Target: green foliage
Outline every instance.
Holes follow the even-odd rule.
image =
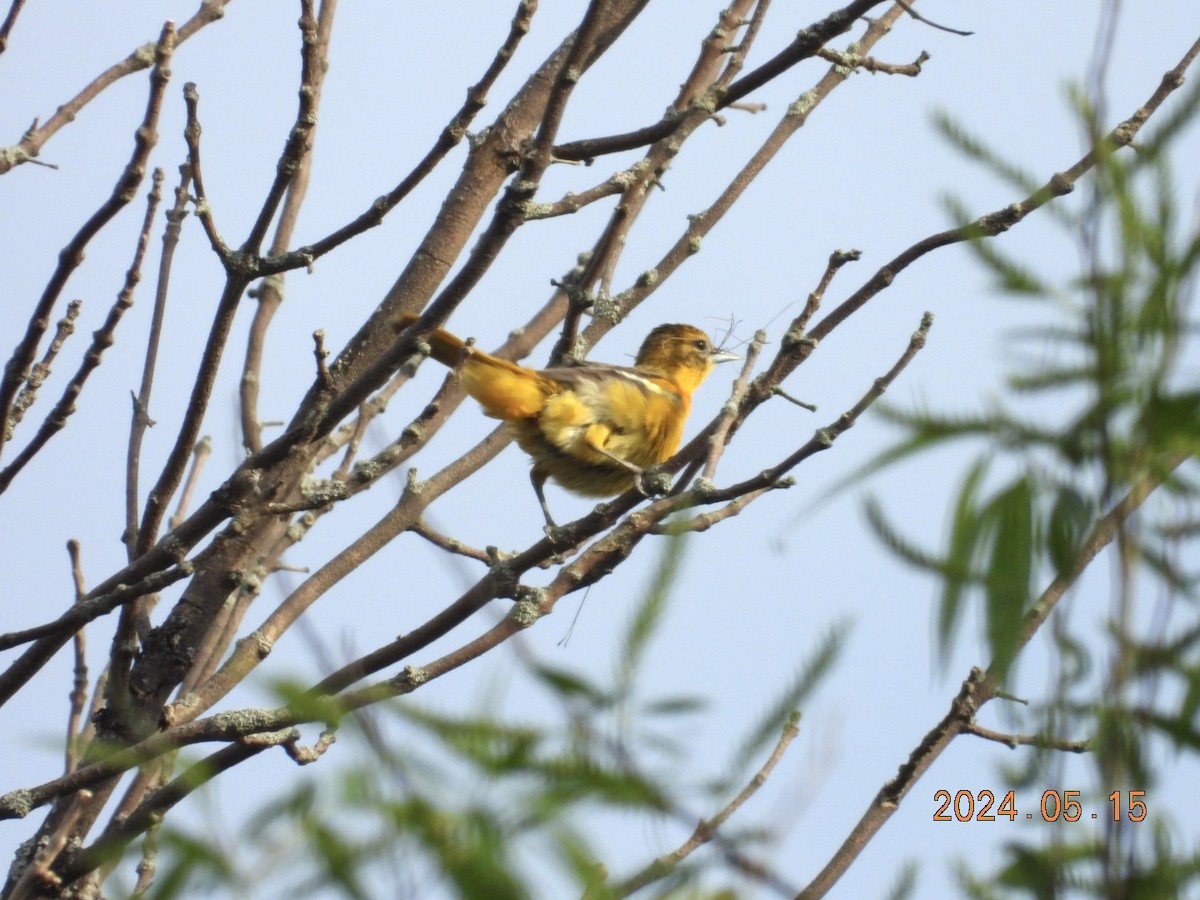
[[[963,474],[952,504],[944,550],[927,551],[891,522],[877,502],[867,503],[868,520],[883,543],[902,559],[934,576],[940,587],[935,628],[943,660],[956,645],[965,612],[975,603],[992,676],[1012,681],[1014,664],[1040,619],[1032,617],[1049,588],[1073,583],[1100,547],[1097,537],[1102,517],[1128,496],[1162,488],[1116,530],[1109,607],[1097,607],[1096,591],[1055,609],[1050,624],[1058,669],[1049,695],[1012,714],[1020,729],[1048,738],[1090,736],[1095,798],[1122,787],[1150,791],[1156,782],[1155,747],[1193,755],[1200,751],[1200,574],[1195,570],[1197,527],[1194,457],[1200,449],[1196,292],[1200,271],[1200,230],[1180,212],[1168,147],[1196,126],[1199,88],[1159,131],[1134,150],[1101,150],[1084,198],[1057,206],[1056,219],[1082,262],[1078,277],[1057,285],[1006,252],[1001,241],[977,240],[970,247],[1000,294],[1023,302],[1041,323],[1014,336],[1008,358],[1014,361],[1007,394],[982,415],[887,411],[903,436],[859,474],[967,440],[982,448]],[[984,880],[962,871],[963,891],[978,898],[1088,896],[1153,898],[1187,896],[1198,887],[1195,848],[1178,851],[1167,841],[1170,825],[1156,810],[1153,825],[1136,825],[1125,819],[1100,824],[1100,838],[1056,836],[1041,845],[1033,837],[1011,843],[1004,868]],[[943,117],[937,124],[953,144],[1001,180],[1029,190],[1032,180]],[[1025,773],[1010,773],[1014,783],[1033,784],[1057,770],[1052,749],[1028,753]],[[1086,132],[1099,133],[1081,102]],[[966,222],[962,207],[950,202],[951,214]]]
[[[665,549],[650,586],[637,608],[628,628],[618,662],[618,686],[623,695],[633,689],[633,678],[643,660],[648,644],[656,629],[667,606],[670,585],[677,579],[683,560],[686,543],[686,536],[670,536],[664,545]]]
[[[1147,851],[1114,875],[1103,871],[1096,863],[1104,854],[1102,843],[1077,840],[1054,842],[1039,848],[1013,843],[1007,849],[1007,861],[995,876],[985,880],[960,870],[960,879],[965,892],[977,900],[997,900],[1002,897],[1021,896],[1043,900],[1061,897],[1068,893],[1078,896],[1125,897],[1140,900],[1170,900],[1193,895],[1200,882],[1200,855],[1174,847],[1168,829],[1152,828]]]
[[[847,623],[841,623],[827,633],[772,702],[768,705],[767,710],[743,740],[729,767],[730,779],[722,784],[726,784],[738,777],[763,754],[768,744],[777,739],[781,730],[798,715],[798,711],[816,689],[832,672],[849,631]]]
[[[169,853],[176,862],[170,870],[155,880],[152,896],[158,900],[187,896],[187,891],[201,891],[220,886],[227,887],[237,883],[236,873],[226,856],[220,849],[212,846],[210,841],[176,829],[167,829],[161,836],[160,852]]]
[[[909,900],[916,895],[919,866],[914,862],[907,862],[898,872],[894,883],[886,896],[887,900]]]
[[[682,723],[704,711],[702,700],[690,696],[645,694],[645,666],[658,645],[686,546],[684,538],[665,538],[657,570],[629,615],[613,671],[607,682],[519,654],[520,716],[501,717],[502,691],[490,689],[474,711],[451,713],[420,704],[418,694],[354,716],[344,716],[286,683],[276,685],[280,699],[297,704],[319,721],[340,722],[339,739],[333,750],[305,772],[315,776],[263,806],[231,844],[233,850],[197,845],[180,832],[164,830],[155,897],[185,896],[205,888],[253,895],[256,885],[269,885],[273,895],[312,896],[381,897],[379,884],[408,886],[408,894],[501,900],[544,894],[547,862],[554,864],[573,895],[595,900],[624,896],[619,872],[611,878],[581,822],[634,816],[677,819],[689,833],[698,817],[713,815],[746,783],[748,766],[760,766],[785,725],[832,671],[847,630],[840,626],[820,641],[767,711],[737,743],[737,765],[683,779],[680,774],[689,751],[678,739]],[[768,837],[766,830],[728,822],[719,835],[720,853],[700,851],[682,862],[658,867],[638,896],[721,900],[738,896],[719,867],[735,850],[742,855]],[[540,718],[525,711],[547,705],[558,714]],[[540,861],[535,880],[524,864],[532,857]]]

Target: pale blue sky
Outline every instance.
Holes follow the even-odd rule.
[[[673,604],[644,671],[644,697],[700,694],[711,704],[679,737],[694,747],[684,779],[711,777],[802,661],[836,622],[853,625],[841,663],[804,711],[801,735],[768,785],[734,823],[780,827],[774,869],[799,887],[815,873],[949,702],[966,671],[986,656],[970,621],[944,673],[934,664],[931,633],[934,586],[890,557],[867,532],[859,492],[848,492],[796,522],[813,498],[884,447],[893,433],[870,417],[798,472],[796,488],[761,499],[738,518],[692,540]],[[940,199],[951,193],[976,215],[1021,198],[949,149],[930,123],[939,109],[1042,180],[1078,160],[1084,142],[1065,92],[1088,68],[1100,3],[1028,0],[929,1],[918,6],[929,18],[976,34],[962,38],[904,20],[874,54],[892,63],[932,55],[919,79],[859,73],[827,100],[689,262],[591,356],[624,363],[653,324],[684,320],[716,331],[732,314],[741,339],[764,327],[776,343],[835,249],[859,248],[864,258],[840,273],[825,301],[829,309],[901,249],[949,224]],[[345,222],[393,185],[426,150],[506,31],[513,4],[477,0],[452,4],[341,4],[316,140],[312,184],[296,237],[306,243]],[[997,298],[964,250],[958,247],[925,258],[829,339],[787,386],[821,408],[815,416],[783,403],[754,417],[725,456],[717,482],[730,483],[772,464],[853,403],[900,353],[925,309],[937,315],[929,344],[888,396],[893,405],[969,410],[995,396],[1012,346],[1008,330],[1031,323],[1031,308]],[[4,531],[22,538],[0,544],[0,566],[12,591],[0,609],[0,632],[31,626],[55,616],[72,599],[64,541],[79,538],[91,582],[120,567],[127,392],[136,386],[159,244],[155,235],[143,285],[107,361],[89,383],[75,419],[0,500]],[[201,95],[206,186],[222,233],[237,242],[256,212],[295,110],[296,3],[242,2],[177,52],[154,160],[172,186],[183,154],[181,85],[194,80]],[[48,144],[41,156],[59,169],[24,166],[0,179],[1,266],[0,345],[6,355],[81,213],[101,202],[130,150],[128,138],[146,102],[144,76],[119,83]],[[462,162],[462,149],[380,227],[287,280],[287,297],[269,345],[261,415],[285,420],[312,380],[311,331],[322,328],[336,351],[395,280]],[[187,19],[195,2],[136,4],[42,0],[28,5],[0,65],[0,144],[14,143],[35,116],[45,118],[99,70],[157,34],[164,16]],[[1015,758],[1006,748],[962,738],[935,764],[833,894],[880,897],[906,859],[921,862],[921,896],[945,896],[948,862],[966,856],[978,872],[996,867],[1005,841],[1035,825],[932,823],[936,789],[1005,790],[996,764]],[[662,114],[719,5],[656,3],[581,84],[559,134],[569,140],[641,126]],[[482,572],[476,563],[455,571],[411,534],[395,542],[317,603],[311,621],[338,663],[412,627]],[[769,104],[757,117],[730,110],[725,127],[706,126],[686,149],[634,229],[615,284],[623,289],[676,239],[688,215],[707,206],[793,100],[827,68],[813,60],[748,99]],[[449,325],[487,348],[543,302],[603,221],[607,205],[564,220],[526,225]],[[188,220],[176,268],[144,472],[169,448],[222,275],[195,221]],[[567,645],[558,645],[580,602],[574,596],[521,638],[528,654],[603,678],[659,553],[650,545],[590,592]],[[1109,125],[1132,113],[1200,32],[1200,7],[1190,0],[1124,5],[1108,79]],[[432,507],[428,520],[470,544],[522,548],[540,537],[541,518],[516,447]],[[5,741],[2,792],[57,775],[70,672],[65,651],[0,716]],[[945,453],[870,483],[890,514],[934,546],[967,457]],[[75,354],[118,290],[142,214],[142,193],[94,243],[66,295],[86,299]],[[510,647],[422,689],[415,699],[438,710],[467,708],[512,676],[502,707],[515,716],[553,712],[513,670]],[[241,453],[233,399],[252,302],[246,301],[205,427],[216,445],[206,485],[211,490]],[[288,560],[316,568],[395,501],[399,477],[327,518]],[[338,749],[303,773],[268,755],[214,790],[230,820],[297,778],[317,778],[338,764]],[[530,34],[476,124],[483,124],[578,17],[583,2],[543,3]],[[625,823],[594,835],[615,875],[674,847],[687,835],[679,822]],[[1048,274],[1069,277],[1077,259],[1047,216],[1034,216],[1002,239],[1002,248]],[[468,402],[414,463],[428,475],[494,427]],[[322,674],[309,640],[287,635],[260,674],[309,682]],[[822,5],[776,2],[751,65],[779,49]],[[419,409],[439,375],[431,365],[368,437],[379,447]],[[546,200],[600,181],[616,164],[602,159],[594,167],[554,166],[538,197]],[[1016,691],[1038,699],[1047,689],[1045,634],[1029,648]],[[718,411],[733,374],[723,369],[697,394],[692,430]],[[427,661],[477,635],[504,609],[499,603],[413,661]],[[1077,610],[1106,605],[1108,566],[1098,563],[1073,602]],[[33,830],[32,822],[0,822],[0,860]],[[1178,162],[1185,208],[1195,208],[1195,154]],[[560,520],[585,513],[588,503],[549,489]],[[90,629],[92,667],[102,665],[109,622]],[[283,594],[271,586],[246,621],[256,625]],[[1059,789],[1083,780],[1077,760],[1068,760]],[[221,708],[262,702],[264,694],[249,688]],[[996,704],[984,719],[1003,728]],[[1197,785],[1194,765],[1176,776]],[[1017,796],[1032,808],[1041,790]]]

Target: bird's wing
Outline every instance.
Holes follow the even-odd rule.
[[[545,381],[554,383],[561,388],[545,400],[539,419],[539,426],[544,436],[558,448],[578,458],[602,464],[604,457],[593,452],[596,447],[639,466],[648,466],[667,459],[678,447],[688,409],[686,399],[666,380],[630,368],[598,365],[548,369],[539,373]]]

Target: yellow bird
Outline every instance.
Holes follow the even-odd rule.
[[[480,403],[486,415],[505,421],[515,441],[532,459],[531,480],[548,525],[555,524],[544,497],[544,484],[549,477],[569,491],[592,497],[613,496],[641,483],[642,470],[669,459],[679,448],[692,396],[716,364],[741,358],[714,347],[706,333],[688,324],[661,324],[643,341],[632,368],[587,362],[576,366],[535,370],[486,354],[441,328],[428,335],[431,357],[458,371],[463,390]],[[409,327],[418,317],[407,313],[396,321],[397,332]]]

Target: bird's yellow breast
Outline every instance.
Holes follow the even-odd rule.
[[[580,369],[545,400],[537,417],[511,422],[510,427],[519,445],[533,458],[535,469],[544,472],[567,489],[591,496],[606,496],[626,490],[633,484],[630,472],[613,461],[606,453],[643,468],[665,461],[675,452],[680,444],[690,401],[660,379],[620,369],[603,368],[598,370]]]

